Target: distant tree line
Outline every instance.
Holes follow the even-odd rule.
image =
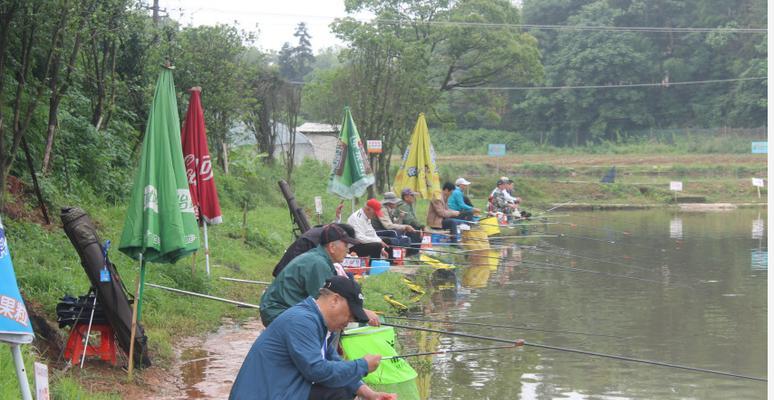
[[[754,80],[690,86],[667,86],[671,82],[766,76],[766,35],[722,31],[700,32],[639,32],[598,30],[526,29],[521,25],[637,26],[730,28],[767,26],[764,0],[721,1],[569,0],[525,0],[520,9],[507,0],[346,0],[348,13],[367,11],[375,17],[367,23],[348,17],[335,20],[330,27],[346,45],[312,54],[312,38],[302,22],[279,52],[264,52],[253,46],[256,34],[228,25],[190,27],[167,17],[152,18],[147,7],[134,0],[7,0],[0,2],[0,186],[5,189],[9,175],[27,179],[36,175],[46,199],[93,198],[122,202],[128,193],[144,132],[150,100],[160,65],[168,59],[176,68],[174,74],[182,116],[187,104],[187,88],[201,86],[211,150],[223,172],[229,174],[229,151],[236,139],[235,126],[245,127],[254,137],[262,162],[283,162],[288,178],[293,178],[292,145],[275,154],[281,125],[288,126],[293,141],[296,127],[305,120],[339,123],[344,105],[350,106],[363,139],[382,139],[384,153],[371,156],[380,191],[390,183],[391,154],[402,151],[418,114],[425,111],[432,126],[456,129],[486,128],[515,133],[535,143],[568,146],[621,141],[652,128],[693,127],[758,127],[766,124],[766,80]],[[660,87],[539,90],[507,90],[490,88],[631,84],[664,81]]]

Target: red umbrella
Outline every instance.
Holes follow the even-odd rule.
[[[203,223],[204,231],[204,238],[207,274],[210,274],[209,259],[209,250],[207,234],[207,224],[214,225],[222,222],[222,215],[219,204],[214,178],[212,161],[209,152],[207,143],[206,130],[201,102],[201,87],[194,87],[189,90],[191,95],[188,109],[182,131],[182,148],[190,191],[197,219]]]

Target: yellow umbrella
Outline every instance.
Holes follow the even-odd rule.
[[[441,191],[439,173],[436,165],[435,156],[435,152],[431,143],[424,113],[420,113],[418,119],[411,136],[410,143],[404,154],[401,167],[398,172],[394,181],[394,188],[397,193],[404,189],[408,188],[420,194],[422,198],[429,199],[436,195],[440,195]]]

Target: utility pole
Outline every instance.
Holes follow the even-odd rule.
[[[160,19],[160,12],[166,13],[167,12],[166,8],[162,9],[159,5],[159,0],[153,0],[153,6],[146,6],[145,8],[152,10],[152,17],[154,25],[154,27],[158,27]]]

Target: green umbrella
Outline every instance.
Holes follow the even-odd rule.
[[[349,107],[345,107],[339,140],[337,146],[328,187],[328,191],[348,199],[362,196],[368,186],[372,185],[375,179],[371,169],[367,155],[350,112]]]
[[[131,344],[134,344],[135,325],[141,314],[141,304],[146,262],[173,263],[199,248],[198,229],[186,175],[182,153],[180,124],[171,67],[167,67],[160,73],[150,111],[143,144],[139,168],[136,175],[131,199],[124,223],[119,249],[130,257],[142,261],[134,306]],[[133,349],[130,349],[129,372],[130,378],[132,369]]]

